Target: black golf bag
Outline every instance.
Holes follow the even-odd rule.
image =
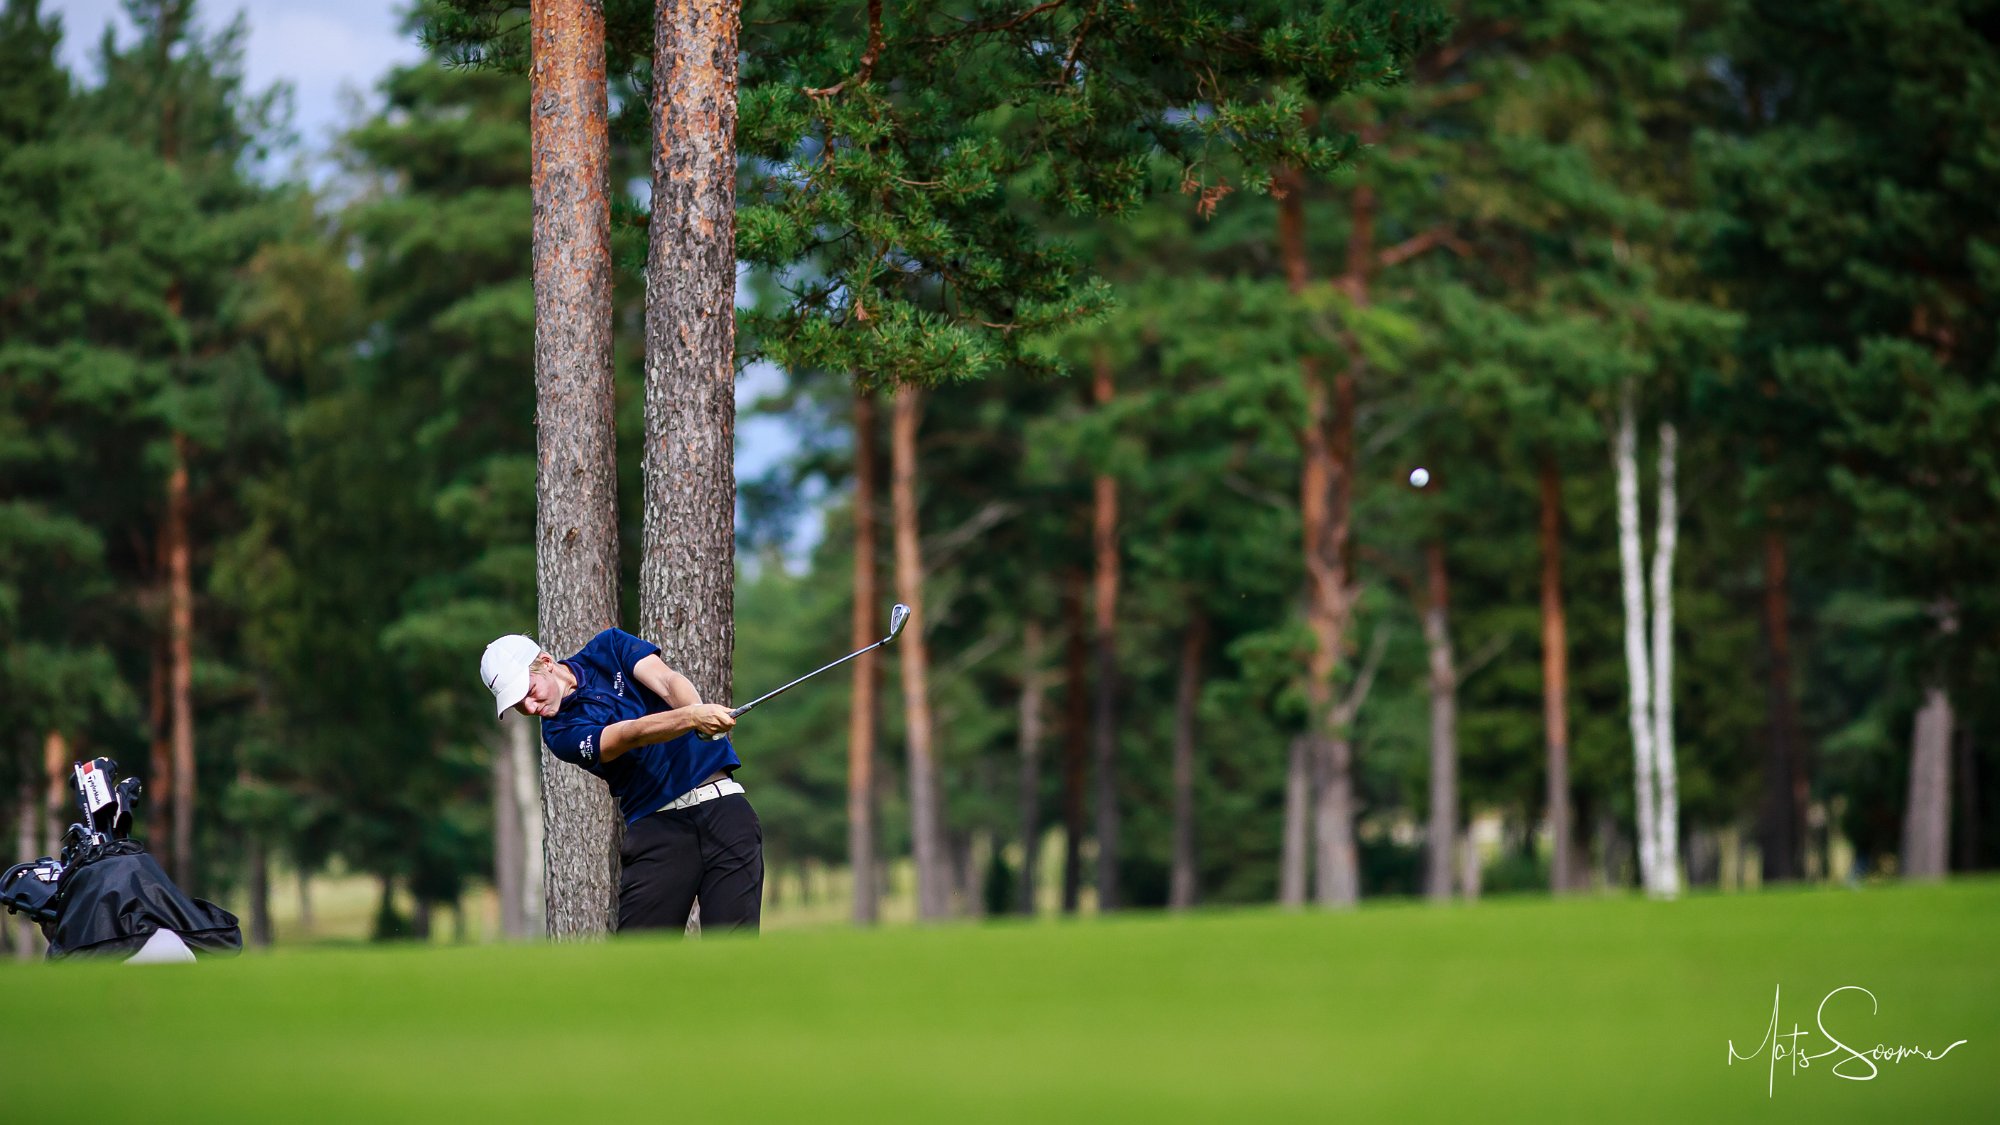
[[[0,874],[0,903],[11,913],[21,913],[40,924],[51,960],[76,955],[128,956],[138,951],[164,929],[194,954],[233,954],[241,951],[241,933],[236,917],[211,903],[188,896],[176,886],[139,841],[129,837],[141,782],[135,777],[113,784],[116,763],[106,757],[75,764],[71,780],[84,817],[66,831],[59,858],[46,857],[17,865]]]

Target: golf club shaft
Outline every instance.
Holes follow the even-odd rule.
[[[887,643],[890,638],[885,638],[861,649],[857,650],[749,702],[733,709],[730,713],[732,717],[738,717],[765,701],[774,697],[805,681]]]

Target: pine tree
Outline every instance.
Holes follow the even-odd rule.
[[[612,379],[612,285],[608,102],[602,7],[587,0],[552,0],[532,5],[530,71],[537,416],[537,563],[540,642],[549,652],[570,653],[618,620],[619,590],[615,403]],[[615,803],[601,781],[557,764],[544,750],[542,764],[546,840],[547,922],[551,936],[603,935],[616,927],[619,822]],[[669,659],[684,667],[685,654],[668,643]]]
[[[1777,5],[1751,2],[1734,9],[1723,94],[1734,127],[1718,143],[1713,166],[1726,214],[1716,264],[1737,282],[1749,319],[1743,350],[1749,377],[1770,380],[1818,426],[1817,438],[1837,456],[1826,475],[1872,556],[1885,566],[1891,593],[1920,605],[1897,637],[1914,658],[1899,670],[1900,696],[1916,706],[1903,819],[1902,869],[1917,877],[1943,874],[1949,837],[1952,728],[1963,685],[1954,675],[1996,612],[1984,571],[1993,551],[1995,477],[1988,466],[1963,454],[2000,424],[2000,395],[1991,378],[2000,277],[1994,268],[1996,171],[1967,139],[1984,135],[1992,114],[2000,54],[1974,6],[1871,3]]]

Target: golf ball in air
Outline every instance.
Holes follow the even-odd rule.
[[[1411,485],[1418,488],[1422,488],[1426,486],[1430,478],[1429,471],[1421,466],[1412,470],[1409,477]]]

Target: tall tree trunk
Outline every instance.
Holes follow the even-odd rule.
[[[1645,575],[1640,537],[1635,390],[1628,380],[1621,392],[1614,449],[1624,630],[1629,696],[1629,721],[1633,740],[1638,856],[1641,881],[1649,892],[1658,892],[1653,709],[1650,697],[1653,679],[1646,641]]]
[[[69,786],[74,764],[70,745],[61,730],[51,730],[44,740],[42,777],[46,785],[39,804],[42,839],[39,855],[56,855],[69,821],[77,819],[80,812],[78,802]]]
[[[1957,798],[1956,821],[1956,870],[1970,872],[1980,868],[1980,841],[1979,837],[1977,755],[1970,722],[1959,722],[1953,739],[1956,776],[1951,785]]]
[[[169,646],[163,630],[153,639],[149,689],[149,727],[150,735],[149,772],[144,793],[150,814],[146,838],[162,869],[170,872],[177,868],[173,856],[173,768],[168,689]],[[159,532],[157,552],[159,573],[164,577],[169,551],[169,524],[163,520]]]
[[[1307,733],[1292,737],[1288,748],[1279,883],[1279,900],[1282,905],[1295,908],[1305,905],[1307,895],[1311,821],[1309,807],[1314,788],[1312,781],[1312,765],[1319,755],[1313,746],[1315,734]]]
[[[618,622],[618,526],[612,362],[612,287],[607,186],[609,156],[603,13],[599,0],[531,0],[531,178],[538,408],[537,565],[540,640],[545,650],[560,656],[575,652],[596,633]],[[615,926],[621,820],[604,782],[579,769],[559,763],[544,748],[540,754],[545,825],[546,926],[551,937],[570,938],[609,933]]]
[[[521,910],[524,938],[544,933],[546,908],[544,804],[542,790],[541,745],[536,724],[523,717],[513,717],[509,747],[515,761],[511,772],[515,793],[514,803],[521,827]]]
[[[1360,351],[1350,338],[1346,366],[1334,377],[1331,395],[1317,364],[1309,358],[1301,360],[1301,376],[1307,391],[1308,414],[1302,433],[1301,503],[1302,533],[1307,578],[1306,615],[1316,643],[1308,671],[1308,697],[1314,725],[1325,734],[1310,741],[1316,752],[1312,808],[1316,899],[1325,904],[1349,905],[1358,899],[1359,885],[1353,818],[1352,743],[1337,713],[1335,677],[1346,651],[1353,604],[1349,547],[1353,460],[1353,411],[1362,362]],[[1305,179],[1296,169],[1284,168],[1275,176],[1279,191],[1279,252],[1291,293],[1303,294],[1310,277],[1305,248],[1303,201]],[[1347,267],[1338,284],[1356,305],[1366,305],[1373,248],[1374,195],[1364,184],[1353,191]]]
[[[1457,672],[1448,621],[1448,580],[1443,543],[1435,539],[1426,544],[1426,595],[1423,610],[1423,629],[1428,653],[1430,709],[1430,806],[1427,855],[1426,896],[1433,901],[1448,901],[1452,895],[1454,861],[1458,853],[1458,803],[1456,723]]]
[[[1071,571],[1065,581],[1062,593],[1062,611],[1066,633],[1065,676],[1065,711],[1063,753],[1062,801],[1065,835],[1065,854],[1062,891],[1062,910],[1073,915],[1079,908],[1082,879],[1082,844],[1085,831],[1085,786],[1087,766],[1088,682],[1086,621],[1084,611],[1084,577],[1080,571]]]
[[[1100,911],[1115,910],[1119,904],[1118,872],[1120,819],[1117,798],[1116,754],[1118,742],[1116,708],[1119,674],[1116,647],[1117,602],[1120,584],[1117,483],[1111,475],[1099,472],[1093,482],[1094,593],[1095,597],[1093,747],[1096,817],[1098,902]],[[1114,396],[1110,359],[1100,350],[1094,360],[1093,401],[1100,412],[1108,408]]]
[[[1954,710],[1948,694],[1940,679],[1926,686],[1923,703],[1915,718],[1901,856],[1904,876],[1911,879],[1935,879],[1946,875],[1950,817],[1950,764]]]
[[[165,515],[161,532],[162,564],[166,587],[165,687],[166,787],[155,795],[156,807],[172,809],[160,838],[167,845],[161,858],[171,876],[184,888],[193,889],[194,744],[192,708],[192,586],[190,548],[189,444],[176,425],[171,434]],[[158,5],[156,79],[159,85],[159,156],[169,168],[179,163],[179,91],[171,76],[173,47],[181,40],[190,8],[186,2],[168,2]],[[170,276],[164,298],[170,316],[177,320],[184,314],[184,294],[179,279]]]
[[[1176,697],[1172,773],[1173,797],[1172,855],[1169,886],[1169,907],[1180,910],[1192,907],[1198,897],[1194,833],[1194,788],[1197,710],[1202,686],[1201,667],[1206,642],[1207,620],[1198,612],[1187,627],[1183,639]]]
[[[19,802],[17,815],[15,852],[23,862],[48,854],[40,848],[40,826],[46,818],[34,770],[30,769],[23,776],[18,789]],[[15,945],[16,959],[23,961],[33,960],[43,949],[44,943],[37,926],[24,916],[18,916],[17,939]],[[0,915],[0,925],[6,924],[7,920],[16,916]]]
[[[1553,457],[1545,457],[1540,470],[1541,602],[1544,724],[1547,752],[1546,799],[1552,844],[1551,889],[1559,895],[1578,886],[1584,874],[1576,860],[1569,778],[1569,738],[1567,714],[1568,659],[1565,615],[1561,582],[1561,533],[1562,503],[1560,474]]]
[[[1314,629],[1315,647],[1308,664],[1307,694],[1311,712],[1308,735],[1292,740],[1288,760],[1280,878],[1280,903],[1295,906],[1305,903],[1308,859],[1312,846],[1312,803],[1318,788],[1313,783],[1317,765],[1323,760],[1319,730],[1332,701],[1332,676],[1339,654],[1322,639],[1336,630],[1330,618],[1339,598],[1337,570],[1326,558],[1333,468],[1328,447],[1328,393],[1316,358],[1308,355],[1300,359],[1302,383],[1306,391],[1307,417],[1300,431],[1301,459],[1300,501],[1308,619]],[[1290,293],[1302,295],[1309,281],[1309,264],[1306,258],[1303,208],[1304,176],[1294,168],[1281,168],[1273,179],[1278,191],[1278,246]]]
[[[1324,906],[1351,906],[1359,900],[1358,847],[1354,831],[1352,740],[1344,733],[1325,735],[1320,744],[1322,757],[1319,763],[1314,810],[1314,831],[1317,845],[1314,866],[1315,901]]]
[[[1309,614],[1325,664],[1324,681],[1330,691],[1336,665],[1349,647],[1355,600],[1350,542],[1355,461],[1354,423],[1358,385],[1366,366],[1357,340],[1349,333],[1345,338],[1346,362],[1334,378],[1331,411],[1323,418],[1328,430],[1322,447],[1327,461],[1321,475],[1331,489],[1317,552],[1319,576]],[[1321,717],[1328,724],[1327,737],[1319,743],[1324,755],[1318,765],[1318,790],[1315,803],[1315,897],[1322,905],[1345,906],[1358,902],[1360,890],[1351,728],[1361,702],[1360,693],[1352,691]],[[1373,226],[1377,199],[1371,186],[1364,183],[1352,189],[1346,267],[1337,284],[1357,309],[1370,303],[1369,284],[1374,262]],[[1295,225],[1302,235],[1302,219]]]
[[[304,935],[311,935],[315,929],[315,922],[310,889],[311,875],[302,867],[298,872],[298,891],[300,932]]]
[[[923,590],[923,570],[917,497],[918,447],[922,391],[905,384],[895,393],[892,432],[892,497],[894,512],[895,563],[899,600],[910,607],[913,626],[901,636],[899,660],[903,686],[914,857],[917,871],[919,917],[926,919],[945,918],[950,912],[953,872],[946,841],[927,680],[928,675]]]
[[[193,834],[196,777],[192,699],[193,596],[191,571],[188,442],[183,434],[176,433],[172,440],[173,460],[169,476],[167,512],[170,546],[168,560],[169,598],[169,686],[174,814],[172,855],[174,880],[191,893],[195,888]]]
[[[1016,907],[1019,913],[1030,915],[1035,913],[1039,874],[1040,810],[1040,761],[1043,739],[1045,680],[1043,665],[1046,637],[1041,619],[1030,616],[1024,624],[1019,728],[1020,768],[1018,790],[1019,834],[1023,853]]]
[[[735,248],[734,235],[739,4],[734,0],[661,0],[656,13],[652,203],[647,274],[644,547],[641,569],[641,619],[651,636],[708,701],[726,702],[732,688],[735,482],[733,461]]]
[[[1677,546],[1678,509],[1676,488],[1677,431],[1671,423],[1662,422],[1658,429],[1657,528],[1652,564],[1651,587],[1652,670],[1654,679],[1652,694],[1654,732],[1653,751],[1657,772],[1656,795],[1659,805],[1654,824],[1659,837],[1654,850],[1659,866],[1657,893],[1670,897],[1680,893],[1677,772],[1673,718],[1673,593],[1672,572]]]
[[[1794,880],[1804,875],[1801,857],[1805,819],[1806,781],[1793,696],[1788,591],[1788,564],[1785,538],[1775,523],[1768,525],[1764,535],[1764,626],[1769,662],[1766,670],[1768,734],[1764,771],[1760,843],[1762,878],[1766,883]]]
[[[530,721],[525,717],[511,711],[502,716],[495,736],[489,739],[494,830],[494,886],[498,901],[500,930],[503,937],[516,940],[526,937],[525,898],[523,884],[526,867],[524,860],[523,817],[514,776],[517,763],[512,746],[517,729],[526,730]]]
[[[249,879],[247,888],[250,918],[249,937],[254,947],[269,948],[273,943],[273,927],[270,906],[270,878],[268,854],[261,833],[254,830],[248,833],[246,852]]]
[[[874,767],[877,737],[879,671],[876,652],[868,652],[854,660],[848,754],[848,855],[853,874],[852,919],[858,925],[873,925],[879,917],[876,871],[876,814]],[[853,399],[855,467],[852,641],[854,649],[862,649],[879,638],[877,578],[876,509],[877,497],[876,411],[873,393],[858,390]]]

